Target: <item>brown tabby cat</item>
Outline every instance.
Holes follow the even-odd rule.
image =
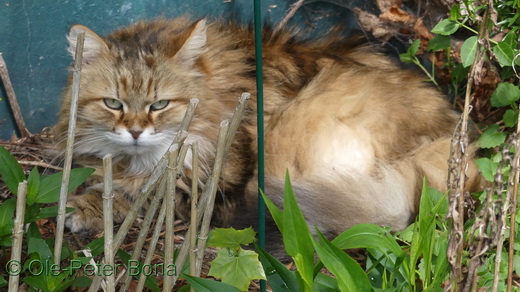
[[[329,37],[313,42],[299,40],[290,32],[273,33],[264,32],[266,194],[281,205],[282,187],[285,171],[289,170],[299,203],[308,222],[328,234],[336,234],[357,223],[373,223],[401,229],[408,225],[416,212],[423,176],[434,187],[445,190],[450,139],[458,117],[438,91],[423,81],[424,77],[402,69],[388,58],[357,41]],[[174,20],[160,19],[136,24],[117,31],[103,38],[82,25],[73,26],[69,34],[70,52],[75,52],[77,33],[86,32],[74,158],[76,163],[97,169],[96,175],[101,175],[101,157],[109,153],[113,154],[116,197],[114,216],[116,222],[121,222],[146,179],[175,136],[190,98],[199,98],[200,102],[186,143],[198,141],[201,149],[201,166],[207,175],[213,163],[219,121],[230,118],[241,92],[250,92],[255,96],[255,63],[253,34],[250,29],[227,23],[192,22],[185,18]],[[245,217],[254,217],[256,208],[255,166],[256,162],[256,101],[252,100],[223,169],[216,211],[217,225],[229,225],[237,216],[241,223],[252,224]],[[76,209],[65,222],[73,232],[102,228],[102,188],[99,184],[89,187],[84,195],[72,197],[68,204]],[[67,128],[71,86],[66,91],[57,130],[58,150],[63,151]],[[183,193],[178,196],[178,214],[187,218],[189,194]],[[187,170],[184,179],[188,184],[190,178]],[[185,163],[186,170],[192,169],[190,163]],[[475,169],[470,166],[470,174],[475,175]]]

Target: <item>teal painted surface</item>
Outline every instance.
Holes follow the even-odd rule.
[[[65,35],[72,24],[84,24],[102,36],[117,28],[130,24],[140,19],[150,19],[158,17],[176,17],[182,15],[190,15],[196,18],[205,17],[209,19],[226,18],[240,19],[244,22],[253,23],[253,0],[201,0],[197,1],[183,0],[115,0],[111,1],[101,0],[5,0],[0,3],[0,49],[7,64],[12,82],[27,126],[32,133],[37,132],[45,127],[52,126],[56,121],[62,90],[66,83],[71,60],[66,51],[67,45]],[[343,7],[326,2],[315,2],[298,11],[289,24],[295,25],[309,31],[316,30],[323,32],[338,23],[354,23],[349,11]],[[0,84],[0,139],[8,139],[16,130],[3,85]],[[275,25],[281,20],[292,1],[282,0],[262,0],[262,14],[269,23]]]

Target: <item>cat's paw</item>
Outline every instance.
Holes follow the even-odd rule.
[[[94,232],[99,231],[103,229],[103,215],[100,207],[96,203],[91,201],[88,195],[84,195],[80,196],[76,196],[70,199],[67,203],[67,207],[75,208],[73,212],[66,214],[65,225],[71,232],[75,233],[90,232]]]

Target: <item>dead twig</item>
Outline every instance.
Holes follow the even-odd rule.
[[[22,138],[31,136],[31,134],[26,127],[14,90],[8,72],[7,66],[1,52],[0,54],[0,76],[3,82],[5,90],[6,90],[7,98],[9,102],[17,127],[21,134]]]
[[[104,231],[104,255],[105,261],[108,267],[112,267],[112,270],[107,271],[103,276],[106,276],[107,286],[107,291],[111,292],[115,291],[115,270],[113,270],[114,264],[114,253],[111,247],[113,243],[113,202],[114,196],[113,191],[112,168],[112,154],[107,154],[103,159],[103,179],[104,190],[103,197],[103,209]]]
[[[277,34],[280,31],[286,26],[288,22],[294,15],[299,8],[304,5],[305,0],[298,0],[298,2],[292,4],[284,17],[280,22],[275,29],[274,28],[273,34]]]

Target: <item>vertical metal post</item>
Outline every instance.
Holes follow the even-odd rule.
[[[264,192],[264,126],[263,103],[263,75],[262,42],[262,29],[261,6],[261,0],[254,0],[254,16],[255,38],[256,75],[257,97],[257,113],[258,161],[258,185],[259,189],[258,200],[258,225],[259,243],[260,247],[265,248],[265,204],[260,192]],[[266,281],[263,279],[260,283],[260,291],[265,292],[266,290]]]

